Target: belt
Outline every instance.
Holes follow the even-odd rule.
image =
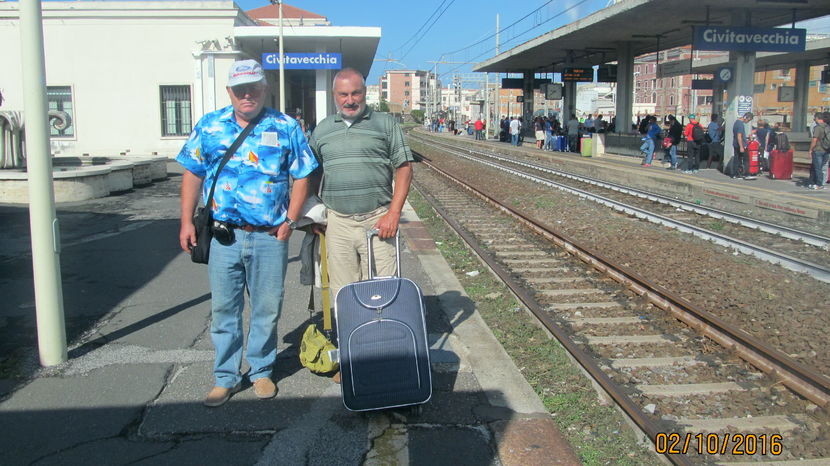
[[[238,225],[224,222],[229,228],[238,229],[248,232],[257,232],[268,231],[275,227],[271,226],[265,226],[243,225]]]

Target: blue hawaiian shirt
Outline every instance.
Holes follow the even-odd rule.
[[[318,164],[298,123],[292,118],[273,109],[265,108],[266,114],[227,163],[219,176],[211,207],[214,219],[240,225],[277,226],[285,221],[289,198],[289,174],[295,179],[305,178],[317,168]],[[224,155],[243,129],[235,120],[232,105],[208,114],[200,119],[176,159],[184,168],[205,180],[203,184],[203,199],[207,199],[218,167]]]

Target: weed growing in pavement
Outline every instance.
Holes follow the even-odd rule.
[[[441,219],[417,191],[413,190],[409,196],[409,201],[438,245],[439,249],[455,272],[470,298],[476,303],[476,308],[527,380],[542,400],[552,417],[584,463],[589,465],[612,464],[634,465],[651,464],[656,461],[650,449],[639,444],[622,417],[614,407],[600,405],[590,382],[571,361],[562,346],[543,331],[526,312],[515,312],[522,306],[504,285],[490,273],[481,273],[473,278],[465,274],[473,267],[484,272],[483,266],[462,240]]]
[[[710,223],[709,227],[714,231],[723,231],[725,227],[725,225],[721,222],[720,222],[715,221]]]

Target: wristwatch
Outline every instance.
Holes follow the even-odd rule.
[[[291,230],[296,230],[297,226],[297,223],[293,220],[287,217],[286,216],[285,224],[286,222]]]

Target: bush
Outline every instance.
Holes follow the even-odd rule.
[[[422,124],[424,120],[424,116],[425,112],[423,110],[415,109],[417,110],[412,110],[410,113],[414,121],[419,124]]]

